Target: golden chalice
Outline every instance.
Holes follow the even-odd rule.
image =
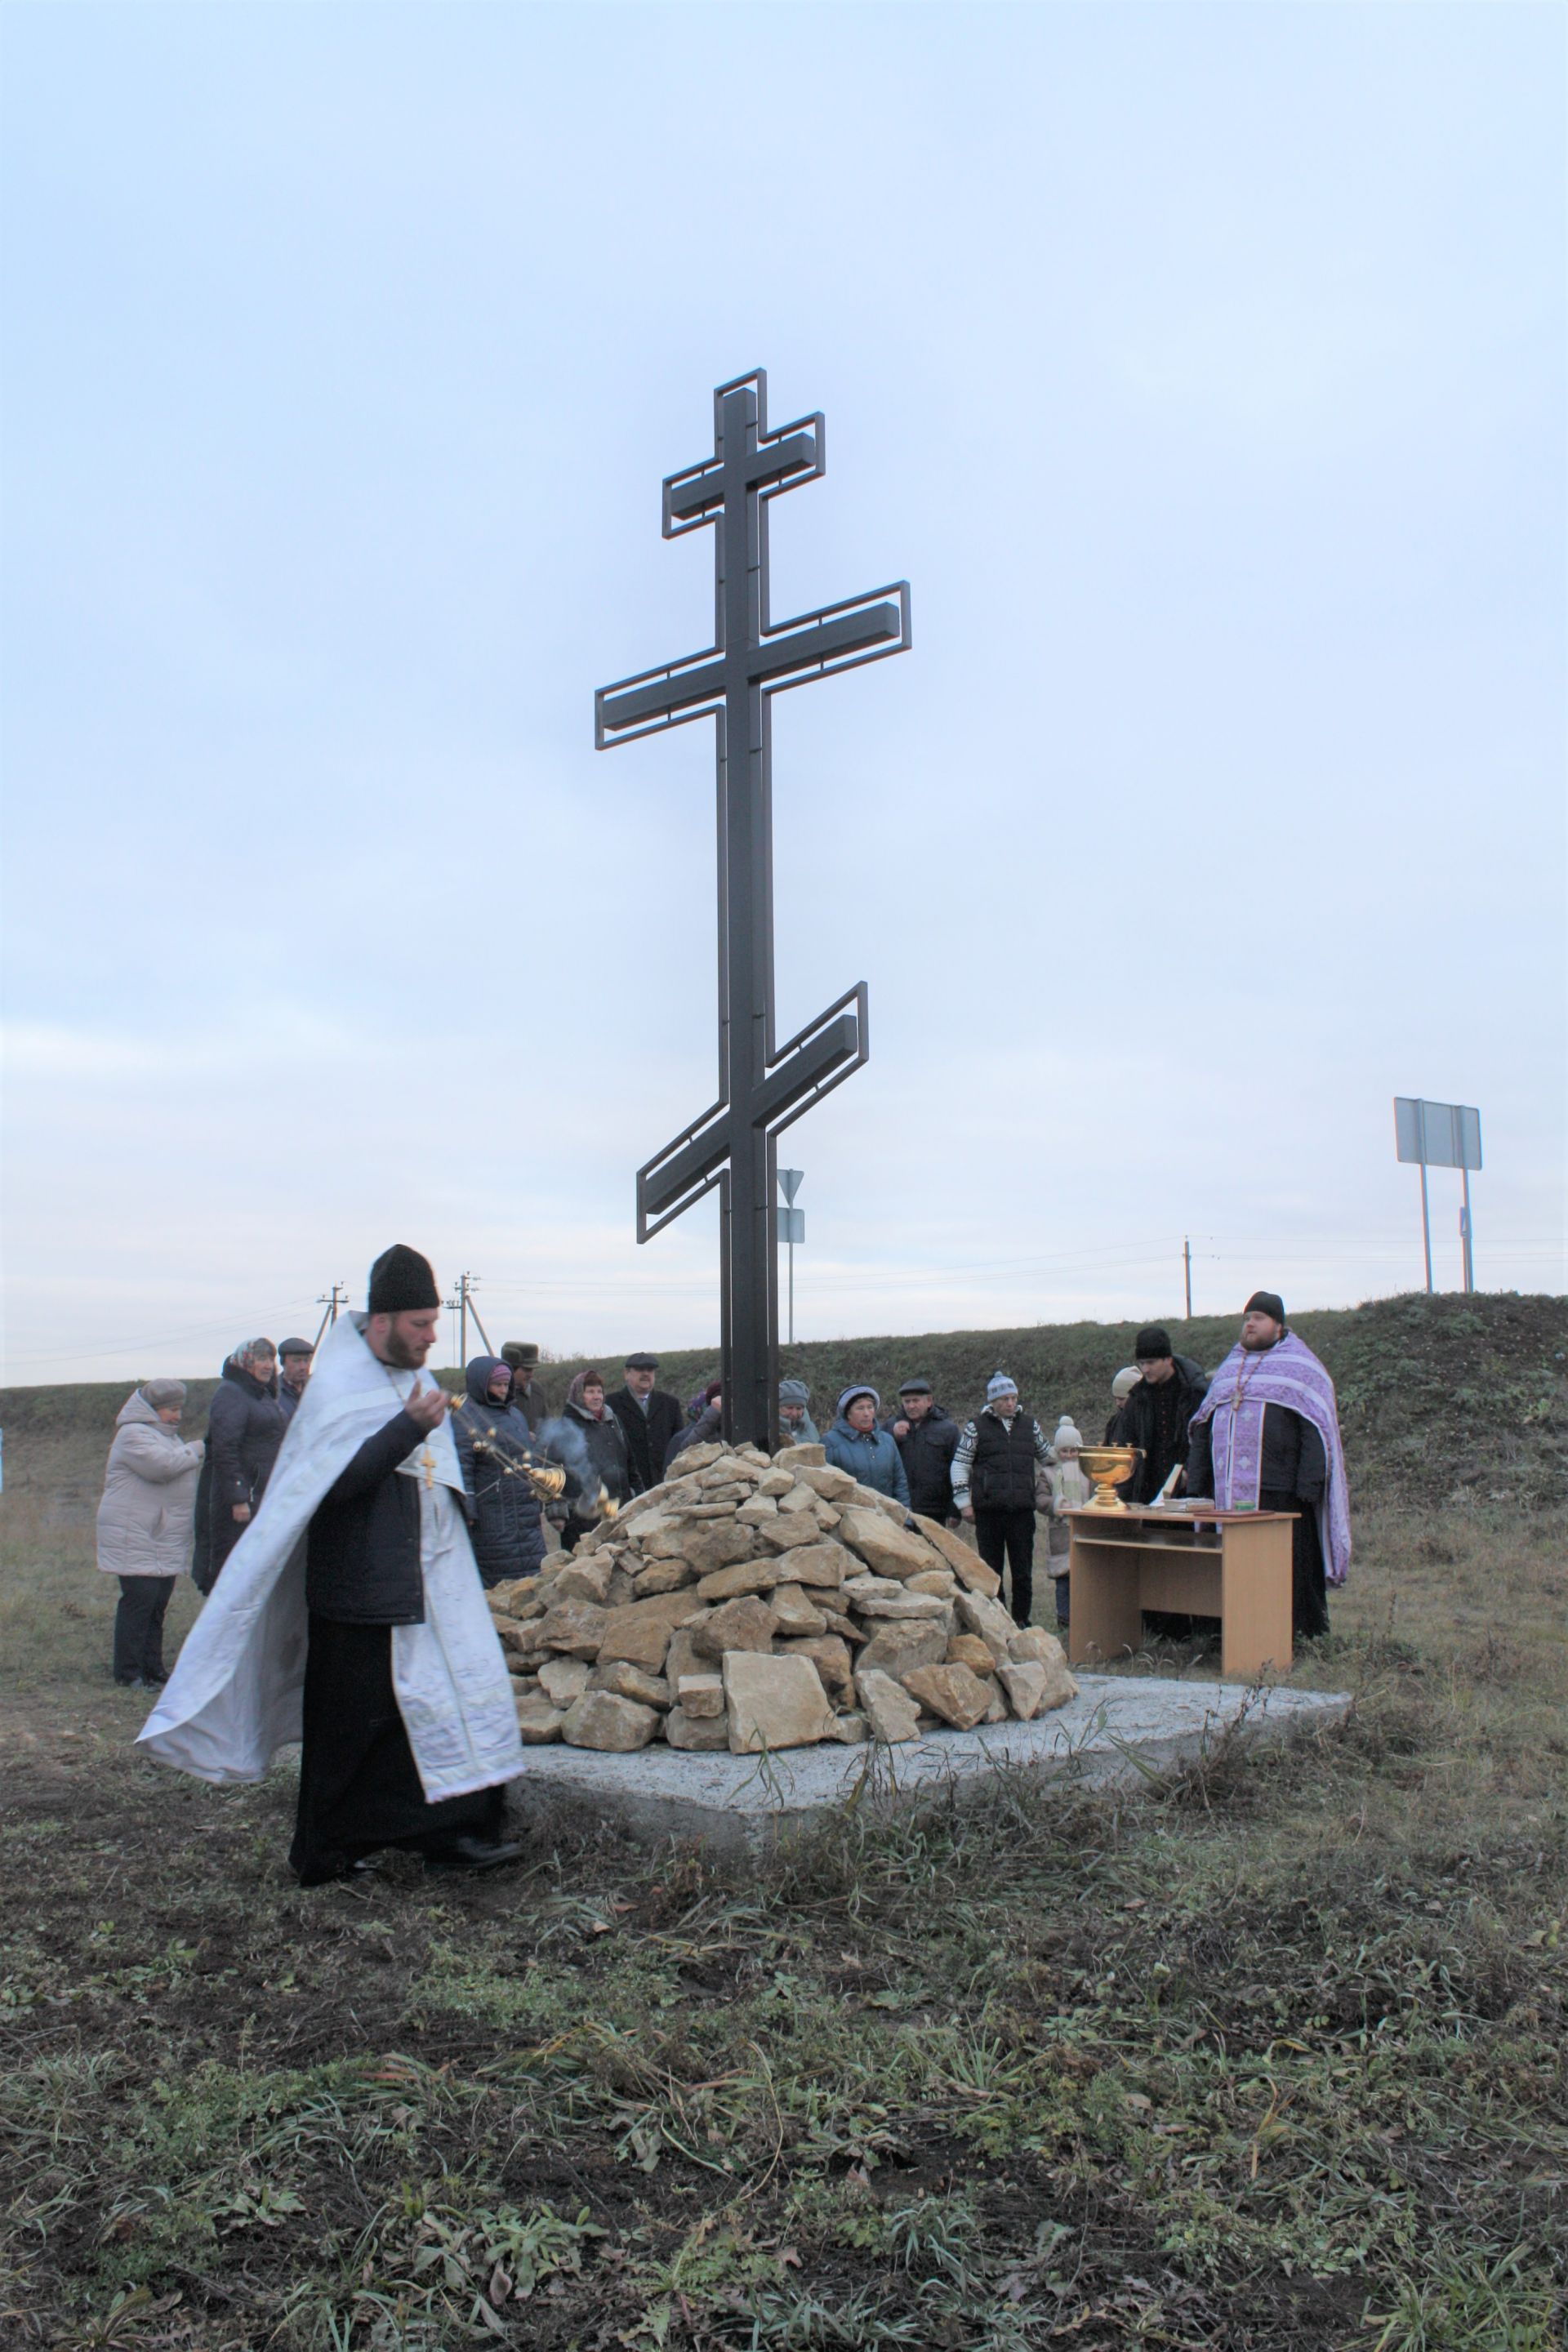
[[[1128,1507],[1114,1490],[1131,1477],[1142,1450],[1127,1444],[1081,1448],[1079,1457],[1081,1466],[1093,1482],[1096,1489],[1089,1507],[1111,1511],[1123,1511]]]

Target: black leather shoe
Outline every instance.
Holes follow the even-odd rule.
[[[490,1842],[475,1836],[458,1836],[426,1854],[426,1866],[428,1871],[483,1871],[514,1862],[522,1858],[524,1848],[521,1843]]]

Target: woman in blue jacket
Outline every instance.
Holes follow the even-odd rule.
[[[880,1397],[870,1386],[857,1385],[847,1388],[838,1399],[837,1416],[823,1441],[827,1463],[849,1473],[858,1482],[910,1507],[910,1491],[899,1446],[889,1433],[876,1425]]]

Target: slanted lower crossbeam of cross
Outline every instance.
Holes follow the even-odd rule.
[[[773,626],[769,616],[767,509],[772,498],[825,472],[823,420],[820,414],[770,433],[766,423],[766,375],[760,370],[716,390],[713,457],[665,479],[663,534],[669,539],[711,525],[715,532],[716,637],[703,652],[605,687],[595,697],[595,742],[600,749],[712,714],[715,719],[718,796],[720,1097],[637,1173],[637,1239],[644,1241],[717,1186],[721,1192],[722,1335],[727,1433],[767,1445],[776,1431],[777,1306],[774,1199],[777,1135],[868,1059],[868,991],[859,982],[782,1047],[774,1043],[771,786],[771,698],[776,692],[907,649],[910,642],[909,585],[897,583]]]

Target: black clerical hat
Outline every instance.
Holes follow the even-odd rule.
[[[441,1303],[433,1270],[425,1256],[407,1245],[398,1244],[384,1251],[374,1264],[370,1274],[368,1305],[370,1313],[395,1313],[437,1307]]]

